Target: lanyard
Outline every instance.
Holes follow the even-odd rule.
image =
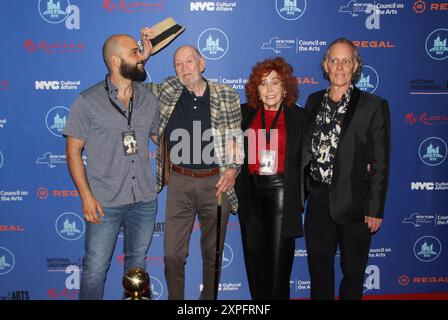
[[[109,87],[107,83],[107,76],[106,74],[105,84],[105,88],[107,92],[109,101],[110,101],[112,105],[121,115],[127,119],[128,128],[131,129],[131,122],[133,107],[133,93],[132,95],[129,102],[128,108],[129,112],[127,117],[126,114],[110,97],[109,94]]]
[[[269,132],[267,132],[266,127],[265,114],[263,105],[261,108],[262,129],[264,129],[264,133],[265,131],[267,145],[270,145],[270,132],[275,126],[281,113],[282,109],[282,105],[281,104],[279,108],[277,111],[274,119],[269,130]]]

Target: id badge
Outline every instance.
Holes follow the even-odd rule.
[[[259,174],[262,175],[273,175],[277,173],[276,155],[276,151],[274,150],[262,150],[261,153],[260,167]]]
[[[123,132],[122,135],[122,142],[125,156],[134,155],[138,153],[137,144],[135,133],[133,130],[131,131]]]

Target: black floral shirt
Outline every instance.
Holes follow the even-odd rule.
[[[338,145],[342,124],[351,96],[353,85],[352,84],[344,95],[339,103],[332,102],[329,97],[329,92],[330,88],[328,88],[323,98],[320,110],[318,112],[316,119],[316,125],[312,137],[311,145],[312,153],[312,159],[310,165],[311,174],[312,178],[319,182],[330,184],[333,174],[333,169],[334,161]]]

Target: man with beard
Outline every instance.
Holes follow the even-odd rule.
[[[140,84],[146,77],[143,57],[140,52],[136,41],[128,35],[113,35],[106,40],[103,47],[103,57],[109,73],[103,81],[81,93],[72,106],[64,132],[67,139],[67,161],[70,172],[81,197],[83,214],[87,222],[85,238],[85,255],[83,261],[80,294],[80,299],[102,299],[107,272],[121,226],[124,232],[124,271],[137,267],[146,270],[146,254],[152,239],[157,209],[157,196],[148,151],[149,138],[157,136],[158,126],[158,105],[157,98]],[[82,152],[85,148],[88,161],[87,171],[82,163]],[[133,142],[132,149],[127,146],[129,141]]]

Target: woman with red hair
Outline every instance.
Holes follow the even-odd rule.
[[[298,95],[298,85],[291,66],[281,57],[258,62],[253,68],[246,87],[247,103],[242,105],[242,127],[244,135],[245,160],[237,180],[236,188],[239,201],[239,216],[247,275],[252,299],[289,299],[290,277],[294,256],[295,238],[303,235],[300,192],[301,182],[301,166],[300,155],[304,112],[296,106]]]

